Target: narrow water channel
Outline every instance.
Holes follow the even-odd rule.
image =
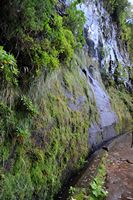
[[[106,142],[100,145],[96,151],[94,152],[89,156],[83,169],[80,171],[74,176],[72,176],[68,183],[65,185],[55,198],[55,200],[67,200],[68,196],[69,196],[69,192],[70,186],[78,188],[85,188],[89,187],[90,184],[93,179],[96,175],[97,171],[97,169],[102,158],[106,151],[112,152],[112,149],[115,149],[115,146],[119,146],[120,143],[121,145],[121,141],[126,141],[128,138],[128,142],[130,143],[131,137],[131,135],[126,133],[126,134],[121,135],[117,136]],[[115,200],[113,199],[108,199],[111,200]]]

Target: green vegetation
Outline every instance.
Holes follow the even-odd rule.
[[[19,109],[23,111],[23,112],[31,115],[32,116],[33,116],[39,112],[37,112],[37,108],[35,108],[35,107],[30,99],[24,95],[23,95],[20,100],[19,102],[20,106],[19,104]]]
[[[79,71],[75,67],[68,70],[67,68],[74,54],[75,49],[81,47],[84,41],[83,36],[83,24],[85,20],[82,11],[77,11],[76,7],[77,1],[73,2],[70,7],[65,7],[56,1],[30,0],[18,1],[14,0],[12,1],[2,1],[2,11],[0,14],[1,22],[0,41],[4,48],[0,46],[0,72],[1,76],[0,105],[0,199],[4,200],[45,199],[51,200],[59,190],[68,173],[78,170],[83,164],[89,150],[88,145],[88,127],[91,122],[97,120],[97,111],[94,103],[89,97],[89,90],[85,81],[79,75]],[[53,73],[53,70],[60,67],[65,64],[66,68],[60,69]],[[81,97],[83,99],[81,103],[77,103]],[[58,12],[61,5],[63,12]],[[88,115],[89,110],[93,115]],[[66,95],[71,95],[71,99]],[[73,108],[68,105],[71,104]]]
[[[62,64],[67,65],[73,57],[74,49],[78,46],[83,43],[83,25],[85,21],[84,15],[81,11],[77,11],[76,7],[77,1],[73,2],[70,7],[66,8],[64,4],[60,3],[56,0],[49,0],[45,1],[41,0],[37,1],[38,0],[24,0],[23,2],[16,0],[7,2],[5,1],[2,2],[2,11],[0,14],[1,21],[0,25],[1,27],[0,42],[4,45],[6,50],[11,51],[17,59],[18,67],[21,73],[19,79],[24,83],[27,79],[31,79],[35,76],[39,74],[42,69],[47,74],[48,72],[57,68]],[[58,7],[61,7],[64,12],[59,14]]]
[[[119,32],[119,37],[121,38],[128,49],[128,52],[129,50],[131,61],[133,57],[133,47],[132,49],[133,43],[133,35],[132,33],[133,29],[133,25],[127,24],[126,21],[127,17],[129,17],[129,13],[130,13],[130,17],[132,17],[132,8],[128,0],[110,0],[108,1],[104,0],[104,5],[105,7],[111,15],[115,23],[116,22],[118,24]]]
[[[120,84],[118,85],[123,84],[124,84],[124,81],[127,80],[128,80],[128,73],[127,69],[123,67],[119,62],[116,68],[115,69],[113,77],[114,75],[114,82],[115,80],[116,84]]]
[[[83,24],[85,23],[85,19],[84,14],[80,11],[76,9],[75,8],[76,4],[80,2],[81,1],[76,1],[72,3],[68,9],[66,9],[66,14],[70,17],[64,17],[64,24],[66,24],[67,28],[71,30],[76,39],[78,48],[82,46],[83,43],[84,45],[85,40],[83,36]]]
[[[90,188],[89,200],[95,200],[99,199],[100,200],[104,200],[108,193],[104,187],[106,175],[105,161],[106,161],[104,157],[103,159],[105,160],[101,162],[104,162],[100,164],[97,175],[94,179],[90,185],[91,189]]]
[[[125,87],[125,83],[124,85],[125,80],[128,80],[128,73],[130,77],[130,80],[132,80],[132,75],[133,71],[131,67],[124,68],[121,64],[118,63],[118,65],[115,70],[114,74],[112,75],[102,70],[102,72],[101,73],[104,84],[109,94],[111,102],[112,108],[116,113],[118,117],[118,122],[116,125],[116,129],[117,133],[121,133],[126,130],[127,131],[131,131],[132,129],[133,117],[132,119],[133,113],[133,99],[131,93]]]
[[[104,5],[112,16],[114,20],[120,22],[121,20],[121,16],[122,18],[123,13],[125,13],[130,4],[129,4],[128,0],[110,0],[107,2],[108,1],[104,1]]]
[[[132,119],[133,113],[133,105],[132,96],[123,88],[121,88],[121,90],[116,89],[118,88],[113,87],[109,87],[108,90],[108,92],[111,98],[111,102],[113,110],[115,111],[118,117],[118,123],[116,125],[116,129],[117,133],[119,133],[123,132],[123,130],[131,131],[132,129],[133,117]]]
[[[107,155],[105,155],[102,159],[101,163],[100,163],[98,168],[96,178],[95,176],[90,184],[89,182],[90,186],[84,188],[70,187],[69,194],[70,192],[70,195],[68,199],[73,200],[82,200],[86,199],[91,200],[104,200],[108,193],[105,188],[104,185],[105,185],[106,171],[105,162],[106,164]],[[86,185],[88,184],[87,182]]]
[[[0,46],[0,79],[1,83],[3,80],[6,84],[6,82],[12,84],[17,85],[17,79],[19,72],[17,68],[16,60],[15,60],[14,56],[9,54],[5,51],[4,52],[3,47]]]
[[[0,59],[0,160],[0,200],[30,200],[34,199],[39,200],[51,200],[61,187],[62,183],[66,181],[67,175],[78,170],[82,167],[89,152],[88,139],[88,128],[92,122],[97,122],[99,118],[94,97],[92,92],[89,88],[87,81],[81,74],[81,70],[85,66],[90,66],[91,62],[89,59],[82,55],[75,56],[75,51],[84,44],[83,31],[83,26],[85,19],[83,13],[75,8],[79,0],[75,1],[68,7],[56,0],[22,0],[12,0],[7,1],[3,0],[1,3],[0,22]],[[92,184],[93,195],[97,190],[97,196],[104,195],[104,191],[100,185],[99,179],[96,178]],[[128,111],[132,112],[131,98],[129,101],[121,94],[121,98],[123,109],[127,109],[126,104],[128,105],[127,118],[132,118]],[[115,90],[110,92],[113,102],[114,94]],[[120,113],[115,106],[112,101],[113,108]],[[100,53],[104,56],[102,48]],[[116,96],[117,101],[120,99]]]
[[[116,66],[113,74],[110,73],[105,70],[107,69],[101,69],[101,76],[103,81],[106,88],[112,87],[113,85],[113,87],[121,89],[121,90],[125,88],[125,85],[127,81],[130,81],[131,83],[130,88],[127,89],[127,90],[132,92],[132,88],[131,87],[133,86],[131,86],[133,82],[133,70],[132,66],[130,66],[124,67],[121,63],[117,63],[117,66]]]
[[[15,102],[11,107],[5,104],[1,104],[0,122],[4,124],[0,126],[1,130],[0,141],[0,175],[1,179],[0,184],[0,199],[6,200],[7,199],[14,200],[18,198],[21,200],[27,199],[29,200],[35,198],[40,200],[43,199],[50,200],[59,190],[63,181],[65,181],[67,174],[77,170],[82,166],[89,150],[88,143],[88,128],[90,123],[98,119],[95,103],[90,98],[88,85],[86,84],[86,80],[81,77],[78,67],[75,66],[68,70],[63,68],[55,72],[54,72],[45,79],[43,74],[33,82],[30,88],[29,95],[23,96],[17,95]],[[79,102],[80,97],[84,101]],[[92,114],[88,115],[89,110]]]
[[[132,24],[128,24],[127,27],[127,33],[129,33],[128,36],[129,34],[128,40],[128,44],[127,42],[128,48],[128,49],[130,56],[131,61],[133,62],[133,33],[132,35],[133,31],[133,25]],[[126,29],[125,28],[125,30],[126,30]]]

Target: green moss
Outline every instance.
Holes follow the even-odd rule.
[[[76,6],[79,1],[75,1],[68,7],[62,2],[48,0],[42,1],[44,0],[25,0],[22,2],[14,0],[11,2],[4,2],[2,5],[2,13],[0,13],[0,17],[2,22],[1,27],[1,31],[0,40],[3,41],[3,46],[6,42],[6,49],[12,52],[17,59],[19,68],[21,72],[19,78],[19,83],[26,86],[36,76],[40,74],[43,68],[46,74],[51,71],[60,67],[61,63],[67,65],[69,64],[73,56],[74,50],[78,47],[82,47],[84,39],[83,34],[83,25],[85,21],[85,18],[82,11],[77,10]],[[8,71],[5,64],[6,76]],[[13,72],[18,73],[14,70]],[[7,77],[8,79],[11,77]]]
[[[132,122],[133,120],[132,115],[133,111],[132,109],[133,107],[132,96],[125,90],[124,89],[121,91],[118,90],[113,87],[110,87],[108,90],[109,94],[111,98],[111,102],[113,110],[115,111],[118,117],[118,123],[116,125],[116,129],[118,133],[124,132],[126,131],[130,131],[132,128]]]
[[[118,64],[118,65],[115,70],[114,73],[114,79],[117,85],[118,84],[124,84],[124,81],[127,80],[128,80],[128,72],[126,68],[119,63]]]
[[[104,186],[105,184],[106,174],[106,170],[105,166],[106,158],[108,156],[104,157],[100,165],[98,170],[97,175],[94,179],[90,185],[91,187],[89,195],[89,199],[91,200],[95,200],[99,199],[100,200],[104,200],[106,197],[108,193],[105,188]]]
[[[118,34],[119,38],[120,36],[123,42],[123,45],[124,47],[126,43],[126,46],[130,55],[130,56],[131,61],[133,56],[132,43],[132,32],[133,28],[132,24],[128,24],[126,21],[127,18],[132,18],[132,7],[128,0],[109,0],[108,2],[105,0],[104,1],[104,6],[110,14],[113,19],[113,21],[117,23],[119,29]]]
[[[30,200],[34,197],[37,199],[53,199],[53,197],[59,190],[62,184],[66,179],[67,175],[72,173],[82,167],[85,159],[89,151],[88,142],[88,128],[92,121],[94,121],[97,115],[95,104],[90,97],[90,91],[86,79],[80,75],[80,69],[76,66],[69,69],[70,70],[62,68],[48,76],[46,80],[45,80],[43,75],[34,82],[31,87],[29,93],[19,106],[18,101],[21,98],[17,98],[15,105],[9,109],[9,110],[13,111],[13,115],[15,122],[13,129],[6,134],[4,132],[0,147],[1,157],[0,162],[3,163],[0,168],[1,176],[3,178],[1,184],[1,199],[6,200],[10,195],[10,200],[14,200],[18,198],[23,200],[26,199]],[[34,115],[28,114],[34,110],[34,105],[38,105],[38,113]],[[6,106],[2,108],[3,113],[5,108],[8,112],[8,106]],[[9,193],[5,190],[9,187]],[[78,66],[78,61],[72,61],[77,63]],[[26,113],[22,111],[26,109]],[[7,122],[7,127],[10,125]],[[24,109],[18,109],[22,107]]]
[[[100,200],[104,200],[107,195],[107,191],[106,191],[104,186],[105,184],[106,173],[106,169],[105,165],[107,157],[107,153],[102,159],[100,163],[99,164],[96,175],[91,182],[91,183],[87,183],[86,181],[86,186],[89,184],[88,187],[82,187],[81,188],[75,187],[70,187],[69,194],[69,195],[68,199],[73,200],[71,199],[82,200],[87,199],[91,200],[95,200],[99,199]]]
[[[48,200],[53,199],[54,195],[59,191],[63,182],[67,180],[67,175],[81,168],[89,151],[88,140],[88,129],[91,123],[98,120],[98,114],[94,98],[92,93],[88,86],[86,78],[81,75],[82,62],[81,62],[80,58],[86,62],[81,55],[77,58],[76,56],[71,62],[71,66],[68,70],[63,67],[56,71],[48,75],[46,79],[44,73],[32,83],[29,90],[20,101],[20,95],[14,95],[14,99],[11,104],[4,100],[7,95],[1,97],[2,101],[0,104],[0,128],[1,132],[0,139],[0,176],[1,180],[0,191],[0,198],[4,200],[9,199],[14,200],[18,198],[22,200],[27,199],[29,200],[34,198],[39,200],[44,199]],[[119,127],[124,124],[125,117],[131,121],[131,116],[129,112],[132,108],[132,104],[128,94],[123,95],[123,92],[117,94],[115,88],[110,88],[109,92],[114,110],[116,110],[120,120]],[[9,90],[8,96],[12,95]],[[116,105],[119,104],[120,108]],[[82,195],[81,191],[80,198]]]
[[[59,191],[63,182],[67,180],[67,175],[81,168],[89,151],[88,140],[88,129],[91,123],[98,120],[98,114],[93,95],[84,76],[81,76],[81,63],[80,59],[75,56],[75,58],[71,63],[71,67],[68,69],[62,68],[48,75],[46,80],[43,74],[33,82],[28,93],[24,97],[21,102],[21,107],[18,101],[20,100],[19,95],[15,96],[14,105],[9,105],[3,100],[0,105],[0,121],[1,125],[0,148],[0,176],[1,180],[0,191],[0,198],[4,200],[9,199],[9,195],[11,200],[17,200],[18,197],[21,200],[27,199],[29,200],[34,198],[39,200],[44,199],[48,200],[53,199],[54,195]],[[114,88],[110,88],[109,93],[111,97],[112,106],[119,116],[119,132],[122,125],[123,127],[125,118],[130,121],[131,117],[129,110],[131,111],[132,107],[130,95],[123,92],[119,93]],[[34,112],[37,104],[37,113]],[[78,196],[82,197],[85,191]]]
[[[5,84],[9,83],[12,84],[17,85],[17,79],[16,79],[18,76],[19,72],[17,66],[16,61],[13,55],[8,54],[7,52],[2,49],[4,48],[0,46],[0,77],[1,75],[0,79],[1,83],[3,81],[5,81]]]

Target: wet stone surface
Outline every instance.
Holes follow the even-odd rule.
[[[127,136],[121,139],[109,152],[108,160],[107,161],[106,166],[107,170],[107,174],[106,187],[109,194],[106,200],[133,200],[133,148],[131,148],[131,135]]]

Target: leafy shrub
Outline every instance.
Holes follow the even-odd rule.
[[[3,79],[7,82],[11,84],[17,85],[17,77],[19,73],[19,70],[18,72],[16,61],[13,55],[8,54],[6,51],[4,51],[2,46],[0,46],[0,68],[1,80],[2,78],[1,82]]]
[[[27,113],[31,115],[32,116],[33,116],[38,113],[37,109],[36,108],[33,104],[32,102],[27,96],[23,95],[21,98],[20,104],[21,102],[21,108],[19,109],[23,109],[24,112],[29,112]]]
[[[15,130],[16,123],[16,119],[15,114],[13,110],[11,110],[11,108],[2,102],[0,102],[0,131],[3,138],[5,134],[6,136],[10,135],[11,136],[13,131]]]
[[[104,185],[105,185],[106,169],[105,165],[107,154],[102,158],[102,160],[98,168],[97,174],[95,178],[94,177],[91,183],[87,182],[86,182],[86,186],[87,186],[87,184],[91,184],[88,186],[90,187],[84,187],[84,184],[83,187],[73,187],[71,186],[69,190],[69,198],[67,199],[74,200],[72,199],[79,200],[87,199],[90,200],[104,200],[108,193],[105,188]]]
[[[123,84],[127,79],[128,81],[128,71],[126,70],[127,69],[123,67],[125,66],[122,66],[119,62],[118,65],[115,70],[114,73],[114,79],[117,84],[121,84],[122,83]]]
[[[105,69],[102,69],[101,72],[101,76],[105,86],[107,88],[111,86],[115,85],[115,81],[114,81],[112,76],[108,71],[107,73]]]
[[[73,56],[74,49],[83,42],[83,29],[84,17],[82,12],[76,9],[76,3],[79,1],[75,1],[70,7],[65,10],[66,13],[65,16],[60,16],[56,8],[58,0],[51,1],[53,0],[38,0],[28,0],[20,1],[15,0],[7,2],[6,1],[2,3],[2,13],[1,11],[0,16],[2,22],[0,41],[4,36],[4,40],[1,41],[6,41],[8,45],[6,47],[7,49],[12,51],[17,58],[21,73],[21,79],[24,79],[26,73],[32,78],[37,75],[38,75],[41,69],[44,68],[46,73],[58,67],[62,63],[68,64]]]
[[[131,24],[126,24],[124,29],[123,30],[123,39],[127,41],[126,43],[128,51],[129,51],[130,59],[133,63],[133,33],[132,35],[133,31],[133,25]]]
[[[2,116],[6,115],[10,115],[12,111],[11,110],[11,109],[2,102],[0,102],[0,116],[4,117]]]
[[[108,193],[105,189],[104,187],[105,181],[106,170],[105,165],[105,156],[102,161],[102,162],[99,167],[97,176],[94,179],[90,185],[91,189],[91,191],[89,197],[90,200],[98,200],[96,199],[102,200],[106,198],[104,197],[106,197]]]
[[[120,22],[120,19],[124,12],[126,12],[127,6],[128,8],[130,4],[129,4],[128,0],[109,0],[108,2],[104,0],[104,5],[112,16],[115,21]]]
[[[29,130],[24,127],[20,126],[22,127],[18,126],[16,129],[16,134],[19,139],[21,139],[21,142],[24,138],[28,138],[26,137],[30,136],[30,134]]]
[[[108,1],[104,0],[104,5],[105,7],[111,15],[114,21],[117,22],[118,26],[120,30],[120,34],[121,38],[126,46],[130,54],[130,58],[132,59],[133,55],[132,43],[133,39],[133,33],[132,35],[133,26],[129,24],[126,23],[127,16],[128,16],[130,12],[132,16],[132,8],[128,0],[110,0]]]
[[[77,45],[85,44],[84,43],[85,41],[83,35],[83,26],[85,22],[85,17],[82,11],[76,9],[76,4],[80,2],[76,1],[73,1],[75,2],[71,3],[70,7],[66,9],[66,14],[69,16],[64,17],[64,23],[68,28],[69,29],[70,29],[75,37],[76,41],[77,41]]]

